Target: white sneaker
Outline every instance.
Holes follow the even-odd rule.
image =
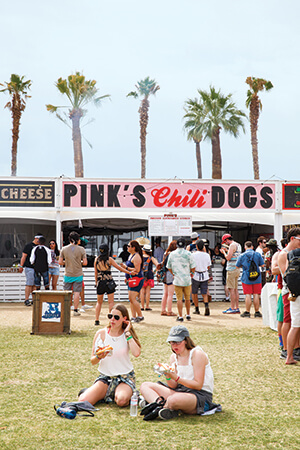
[[[74,305],[71,305],[71,310],[74,310]]]
[[[79,311],[85,313],[85,309],[83,307],[81,308],[80,309]]]
[[[91,309],[94,307],[92,305],[88,305],[86,304],[81,307],[84,309]]]
[[[79,316],[82,314],[78,311],[74,311],[73,314],[73,316]]]

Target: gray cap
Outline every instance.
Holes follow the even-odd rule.
[[[187,328],[181,325],[179,325],[171,328],[169,335],[167,339],[167,342],[173,341],[174,342],[179,342],[183,341],[185,337],[189,337],[189,332]]]
[[[197,239],[198,237],[198,233],[197,232],[193,232],[191,235],[191,239]]]

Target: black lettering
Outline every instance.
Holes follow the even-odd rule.
[[[253,208],[256,204],[257,203],[256,190],[253,186],[249,186],[245,188],[244,193],[244,204],[246,208]]]
[[[225,201],[225,193],[223,188],[219,186],[213,186],[212,189],[212,208],[219,208],[223,206]]]
[[[104,186],[102,185],[96,185],[92,184],[91,187],[91,203],[90,201],[91,207],[97,206],[100,207],[102,207],[104,206]]]
[[[80,185],[81,191],[81,207],[86,207],[87,205],[87,186],[86,184],[82,184]]]
[[[120,204],[117,196],[120,189],[120,185],[108,185],[108,207],[120,207]]]
[[[273,199],[268,195],[273,193],[273,191],[270,187],[266,186],[262,188],[260,193],[262,198],[260,201],[261,206],[266,209],[271,208],[273,204]]]
[[[240,190],[238,187],[234,186],[232,186],[228,191],[228,203],[229,207],[234,208],[236,208],[240,206]]]
[[[75,185],[71,184],[65,184],[64,187],[64,206],[71,206],[71,197],[75,196],[77,193],[77,188]]]
[[[133,190],[133,194],[134,194],[136,198],[133,201],[134,206],[138,207],[139,208],[144,206],[146,201],[145,197],[141,194],[147,191],[146,190],[144,186],[140,185],[136,185]]]

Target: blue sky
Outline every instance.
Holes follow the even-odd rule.
[[[298,112],[299,49],[300,45],[299,16],[300,4],[298,0],[255,0],[248,2],[241,0],[172,0],[144,2],[136,0],[88,1],[69,0],[45,2],[15,0],[13,9],[9,3],[2,5],[0,82],[8,81],[12,72],[33,80],[31,95],[22,118],[18,151],[18,176],[74,176],[73,153],[71,131],[46,110],[45,104],[68,105],[53,83],[59,78],[81,70],[88,79],[96,79],[101,95],[110,94],[112,100],[106,100],[100,108],[90,107],[88,117],[96,119],[93,123],[83,128],[83,135],[94,145],[92,150],[83,142],[85,178],[136,178],[140,177],[139,101],[126,97],[137,81],[148,76],[155,79],[162,89],[150,101],[150,116],[147,140],[147,178],[167,178],[191,179],[197,177],[194,143],[187,141],[183,129],[184,100],[195,97],[198,89],[208,89],[211,84],[225,94],[232,93],[237,106],[246,112],[245,102],[247,89],[245,79],[249,76],[261,77],[272,81],[275,89],[261,95],[263,107],[259,122],[259,155],[261,179],[266,180],[274,177],[289,180],[299,179]],[[236,139],[221,132],[221,143],[224,179],[253,179],[249,123],[245,122],[247,132]],[[1,176],[10,176],[11,120],[9,111],[2,109],[8,100],[8,95],[0,94]],[[209,141],[201,143],[203,178],[211,178],[211,145]]]

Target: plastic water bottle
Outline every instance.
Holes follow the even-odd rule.
[[[131,396],[130,407],[130,416],[137,416],[138,408],[138,399],[139,397],[137,391],[134,391],[132,397]]]

